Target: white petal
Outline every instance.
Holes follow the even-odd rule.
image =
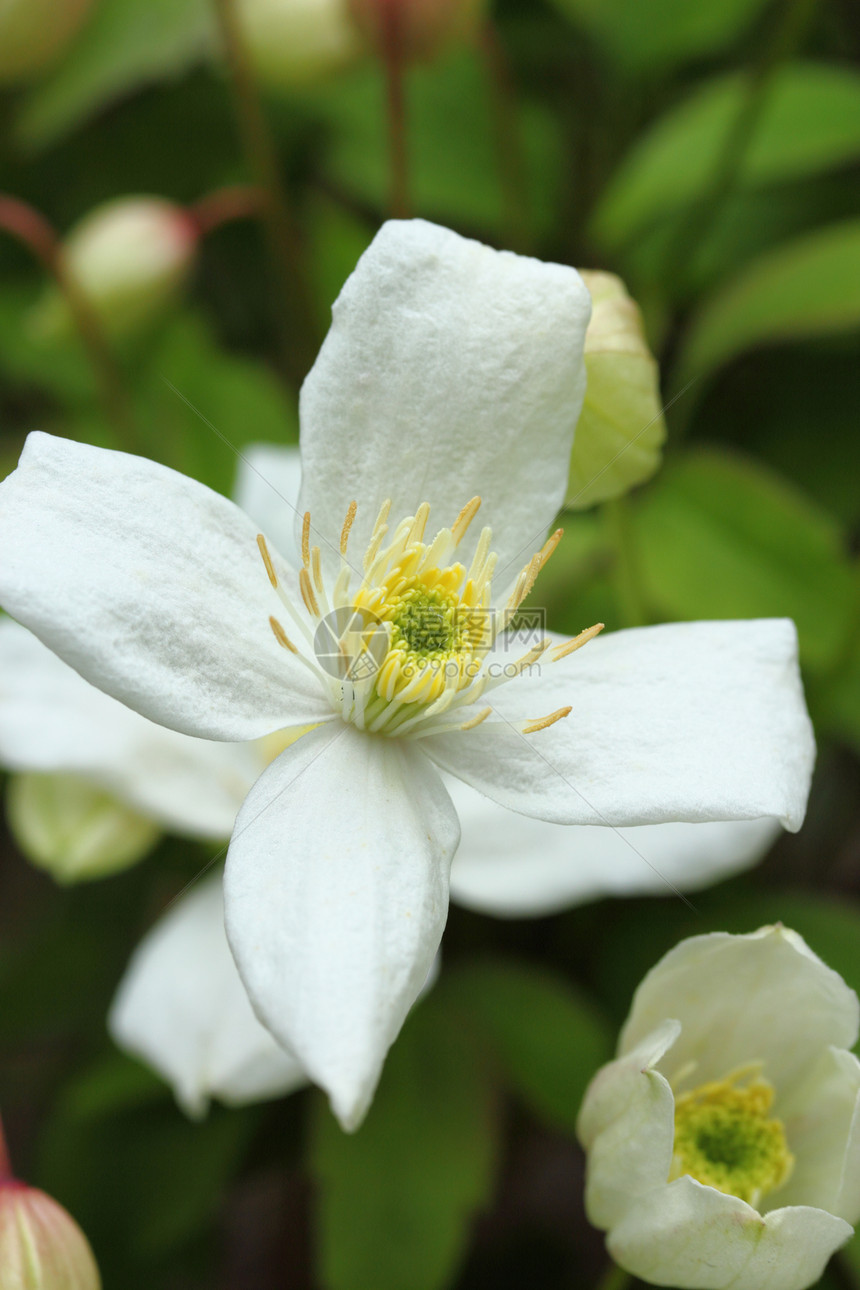
[[[677,1022],[670,1020],[663,1022],[631,1052],[601,1068],[588,1087],[578,1119],[577,1133],[588,1154],[585,1200],[589,1220],[596,1226],[607,1229],[623,1214],[633,1199],[666,1181],[671,1163],[674,1129],[674,1098],[668,1082],[654,1067],[674,1043],[680,1030]]]
[[[607,1247],[618,1264],[635,1275],[655,1284],[686,1287],[690,1290],[803,1290],[818,1281],[830,1256],[851,1236],[852,1228],[843,1220],[816,1208],[797,1207],[775,1210],[763,1217],[744,1202],[683,1176],[665,1187],[655,1189],[635,1202],[609,1234]]]
[[[597,826],[557,825],[510,812],[458,781],[446,776],[446,784],[460,819],[461,839],[451,871],[451,897],[458,905],[503,917],[539,916],[609,895],[666,894],[676,890],[692,890],[714,883],[757,862],[782,829],[774,820],[738,821],[697,824],[673,823],[619,829]]]
[[[172,1085],[178,1101],[190,1115],[203,1115],[212,1096],[233,1105],[287,1094],[307,1081],[299,1065],[256,1019],[227,944],[223,920],[221,874],[204,879],[179,899],[140,943],[123,978],[109,1016],[109,1029],[117,1044],[152,1065]]]
[[[557,664],[543,661],[531,671],[488,693],[496,716],[470,731],[424,738],[424,750],[441,766],[506,807],[558,823],[628,825],[776,817],[792,830],[802,823],[814,757],[814,743],[798,670],[794,623],[776,619],[674,624],[602,635]],[[526,737],[509,723],[538,719],[570,704],[569,717]]]
[[[0,484],[0,603],[90,681],[153,720],[186,733],[218,739],[251,739],[290,724],[308,724],[331,716],[330,707],[308,670],[275,640],[267,618],[281,609],[270,585],[256,543],[257,527],[231,502],[194,481],[149,460],[39,434],[30,434],[17,469]]]
[[[10,770],[73,774],[108,792],[166,828],[198,836],[228,838],[242,801],[264,765],[254,746],[197,739],[156,725],[89,684],[23,627],[9,619],[0,619],[0,762]]]
[[[335,1112],[347,1130],[357,1126],[369,1105],[386,1053],[429,972],[447,917],[449,864],[459,836],[454,809],[435,770],[415,746],[341,727],[312,731],[270,765],[241,810],[228,855],[225,882],[228,935],[242,975],[260,1019],[297,1055],[310,1077],[328,1091]]]
[[[815,1205],[854,1223],[860,1218],[860,1064],[854,1053],[828,1047],[800,1087],[796,1088],[790,1098],[778,1100],[773,1111],[784,1123],[789,1146],[795,1157],[795,1167],[788,1181],[773,1198],[779,1206],[798,1204]]]
[[[291,565],[296,566],[300,563],[300,555],[295,542],[295,526],[301,479],[301,459],[298,447],[259,443],[243,448],[238,464],[233,496],[236,503],[252,520],[258,529]]]
[[[796,1082],[804,1077],[827,1045],[850,1049],[857,1039],[860,1014],[857,997],[840,976],[812,953],[797,934],[777,925],[748,935],[717,933],[686,939],[669,952],[645,977],[635,993],[629,1017],[621,1034],[619,1050],[623,1052],[636,1046],[666,1016],[680,1019],[683,1031],[671,1054],[672,1068],[668,1075],[694,1061],[693,1085],[725,1077],[731,1070],[758,1060],[765,1062],[764,1074],[781,1096],[789,1097]]]
[[[430,531],[452,523],[461,507],[477,493],[484,501],[479,522],[492,525],[501,569],[514,574],[538,548],[564,496],[574,428],[581,408],[585,385],[583,347],[591,300],[578,274],[569,268],[493,250],[437,226],[419,220],[384,224],[334,304],[332,327],[301,393],[300,409],[303,479],[300,510],[310,509],[313,526],[335,549],[348,504],[357,499],[358,514],[350,545],[354,559],[364,548],[380,505],[390,497],[393,521],[413,513],[423,500],[431,505]]]

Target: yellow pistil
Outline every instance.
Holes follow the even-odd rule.
[[[757,1067],[746,1067],[731,1074],[721,1081],[710,1082],[676,1097],[674,1146],[670,1180],[685,1175],[727,1194],[733,1195],[753,1206],[789,1179],[795,1159],[789,1150],[782,1122],[768,1114],[774,1099],[774,1090],[768,1082],[757,1076],[745,1084],[739,1083]]]

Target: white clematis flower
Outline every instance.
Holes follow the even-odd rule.
[[[38,435],[29,438],[18,469],[0,488],[0,602],[92,682],[150,718],[186,733],[222,740],[251,740],[287,726],[316,726],[266,769],[239,812],[226,864],[225,907],[230,944],[257,1014],[330,1098],[345,1128],[360,1123],[389,1047],[429,971],[446,918],[449,869],[459,836],[456,813],[438,770],[447,770],[503,805],[559,824],[629,824],[775,817],[798,828],[805,806],[814,747],[797,674],[795,630],[787,621],[689,624],[621,633],[583,649],[551,636],[520,658],[503,631],[558,539],[542,537],[563,496],[573,432],[583,394],[588,295],[575,271],[491,250],[417,220],[385,225],[338,298],[331,331],[302,392],[301,568],[297,571],[231,502],[153,462]],[[329,612],[357,605],[381,630],[386,649],[371,674],[325,666],[313,639]],[[489,527],[469,536],[481,496]],[[429,514],[445,526],[424,541]]]
[[[856,994],[791,931],[776,925],[742,937],[721,933],[685,939],[656,965],[639,986],[620,1038],[618,1058],[598,1072],[585,1096],[578,1131],[587,1153],[586,1209],[593,1224],[608,1230],[607,1247],[619,1265],[650,1283],[702,1290],[803,1290],[818,1280],[830,1255],[849,1238],[860,1213],[860,1062],[847,1050],[857,1041],[860,1010]]]

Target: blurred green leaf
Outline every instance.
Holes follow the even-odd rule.
[[[317,1100],[310,1147],[310,1163],[319,1185],[317,1222],[318,1262],[321,1283],[329,1290],[438,1290],[447,1285],[466,1247],[470,1221],[490,1193],[494,1173],[496,1124],[491,1086],[480,1048],[442,986],[416,1007],[390,1052],[367,1120],[353,1136],[344,1134],[321,1099]]]
[[[504,226],[504,206],[489,79],[472,51],[460,51],[445,59],[411,69],[407,81],[407,122],[411,187],[415,209],[425,216],[460,226],[499,232]],[[383,212],[388,209],[390,181],[383,78],[380,68],[370,63],[318,89],[295,94],[294,101],[327,123],[331,132],[321,162],[330,181],[339,189]],[[544,227],[551,215],[562,165],[556,117],[537,104],[525,102],[517,104],[519,134],[527,164],[525,202],[536,225]]]
[[[849,650],[837,666],[814,691],[816,717],[828,732],[846,740],[860,755],[860,633],[855,631]],[[860,571],[858,569],[855,588],[855,622],[860,619],[860,582]]]
[[[240,450],[249,443],[260,440],[279,444],[297,441],[297,407],[275,375],[262,362],[233,353],[219,344],[204,318],[189,311],[176,318],[163,334],[157,349],[151,356],[138,410],[141,433],[151,456],[227,494],[231,491]]]
[[[736,39],[765,6],[768,0],[722,0],[718,3],[698,4],[685,0],[554,0],[556,7],[589,32],[625,68],[636,71],[653,72],[694,57],[719,53]]]
[[[708,82],[662,116],[633,145],[603,195],[592,221],[595,237],[612,248],[629,240],[657,219],[704,196],[745,100],[750,82],[746,74],[734,72]],[[747,187],[810,177],[860,156],[860,74],[848,68],[797,62],[779,71],[771,81],[754,133],[743,156],[738,177],[738,185]]]
[[[22,143],[31,147],[43,147],[71,130],[92,113],[149,80],[179,75],[206,53],[212,45],[212,7],[207,0],[101,0],[69,54],[52,75],[33,89],[26,99],[17,124],[17,134]]]
[[[802,662],[811,669],[826,668],[844,646],[851,623],[855,576],[844,553],[840,526],[793,487],[752,460],[724,451],[699,449],[670,465],[642,500],[633,518],[644,597],[660,614],[679,619],[713,619],[785,616],[794,619],[799,632]]]
[[[540,1117],[553,1126],[573,1133],[584,1090],[595,1072],[610,1057],[614,1039],[604,1018],[562,978],[540,969],[500,961],[475,964],[458,972],[456,980],[458,995],[472,1015],[477,1029],[485,1034],[511,1085]]]
[[[144,1260],[155,1258],[182,1245],[212,1221],[258,1121],[257,1111],[214,1108],[203,1123],[190,1123],[161,1090],[161,1100],[147,1104],[146,1084],[135,1097],[135,1082],[129,1081],[126,1097],[121,1096],[126,1081],[110,1074],[110,1063],[106,1062],[67,1085],[43,1133],[38,1182],[52,1195],[61,1196],[91,1238],[102,1262],[102,1250],[116,1254],[118,1244]],[[106,1284],[110,1284],[109,1265],[103,1267]]]
[[[751,264],[719,293],[706,302],[692,322],[677,362],[677,378],[679,382],[714,370],[732,356],[758,343],[831,334],[860,326],[860,220],[853,220],[812,233],[782,246]]]

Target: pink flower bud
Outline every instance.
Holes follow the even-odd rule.
[[[84,1234],[65,1209],[43,1192],[11,1178],[0,1126],[0,1284],[4,1290],[101,1290],[100,1275],[91,1249]]]
[[[354,19],[368,41],[380,52],[390,51],[393,46],[406,61],[419,61],[433,58],[451,44],[468,39],[477,26],[486,6],[486,0],[348,0]]]
[[[62,251],[64,267],[96,313],[106,331],[118,337],[136,333],[173,302],[190,270],[197,242],[197,229],[187,212],[167,201],[156,197],[135,197],[118,198],[94,209],[79,222],[64,240]],[[43,335],[63,334],[71,329],[67,306],[53,287],[36,309],[35,328]]]
[[[0,83],[17,81],[38,72],[51,63],[61,52],[74,35],[92,6],[92,0],[4,0],[0,7]]]

